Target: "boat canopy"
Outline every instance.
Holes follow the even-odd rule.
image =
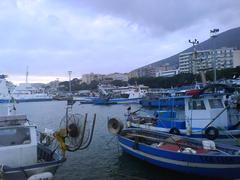
[[[27,122],[27,118],[26,115],[10,115],[8,116],[0,116],[0,127],[11,126],[16,126],[23,125]]]

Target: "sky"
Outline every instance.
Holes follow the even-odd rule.
[[[105,74],[116,72],[125,73],[137,68],[168,57],[177,53],[189,47],[188,40],[196,38],[201,42],[209,38],[209,30],[215,28],[219,28],[221,32],[240,26],[240,0],[234,0],[137,0],[37,0],[0,0],[0,74],[7,74],[9,80],[15,83],[24,82],[27,66],[29,71],[29,82],[47,82],[58,79],[65,80],[68,78],[68,71],[72,71],[72,77],[80,78],[82,74],[91,73],[91,72]]]

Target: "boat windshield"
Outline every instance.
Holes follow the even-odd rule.
[[[0,146],[12,146],[16,145],[29,144],[31,143],[30,132],[30,128],[24,127],[18,127],[16,128],[8,128],[0,129]]]
[[[204,101],[202,100],[193,100],[189,102],[189,109],[192,110],[205,110],[206,108],[204,104]]]
[[[222,102],[221,99],[209,99],[209,103],[211,108],[214,109],[219,108],[223,108],[224,107]]]

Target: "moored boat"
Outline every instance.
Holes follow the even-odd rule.
[[[32,102],[45,101],[49,101],[53,100],[52,96],[49,95],[43,92],[41,92],[36,88],[34,88],[31,84],[27,83],[23,83],[21,84],[15,88],[11,94],[17,102]]]
[[[176,107],[184,106],[184,97],[180,96],[176,96],[178,97],[162,97],[148,98],[141,100],[140,99],[140,104],[144,107],[156,108],[169,107],[174,107],[178,106]]]
[[[137,158],[148,162],[161,168],[164,168],[184,173],[207,176],[217,178],[227,178],[227,179],[240,177],[240,148],[236,146],[226,145],[215,143],[210,140],[204,140],[202,141],[165,133],[160,132],[156,132],[138,128],[128,128],[122,131],[118,124],[115,122],[110,131],[116,133],[118,138],[119,143],[123,151]]]
[[[131,87],[127,87],[109,88],[109,87],[107,88],[101,85],[97,87],[99,88],[98,89],[100,94],[99,98],[93,99],[93,104],[98,105],[102,105],[121,104],[130,104],[139,103],[145,95],[147,87],[143,86]]]
[[[240,112],[237,107],[239,102],[235,102],[234,98],[230,99],[230,94],[222,93],[201,93],[196,95],[189,95],[184,97],[184,110],[174,109],[174,107],[169,109],[158,110],[151,116],[142,116],[134,112],[129,112],[127,121],[128,127],[135,127],[170,133],[184,136],[188,136],[194,138],[205,138],[213,140],[229,140],[229,137],[233,137],[237,138],[240,137],[240,130],[238,126],[240,125]]]
[[[184,97],[187,95],[193,95],[199,92],[200,90],[200,85],[198,84],[197,83],[194,87],[192,86],[180,88],[174,89],[162,89],[154,91],[154,90],[149,91],[146,95],[140,102],[140,103],[143,107],[156,108],[180,107],[184,107]]]
[[[66,151],[74,152],[75,151],[84,149],[88,147],[92,139],[95,121],[95,118],[92,124],[92,128],[88,128],[87,137],[86,134],[87,115],[84,117],[72,112],[72,103],[69,103],[66,111],[66,116],[61,120],[60,129],[43,133],[38,131],[36,126],[30,123],[30,122],[25,115],[16,115],[16,110],[15,105],[9,107],[9,115],[5,116],[0,116],[0,179],[9,180],[29,180],[52,179],[59,166],[63,164],[66,159],[65,154]]]
[[[37,140],[37,131],[36,126],[30,124],[25,115],[11,115],[7,116],[0,116],[0,153],[1,161],[0,159],[1,169],[1,174],[3,178],[7,180],[20,179],[26,179],[30,178],[34,176],[51,179],[55,173],[57,169],[66,159],[59,151],[54,151],[49,147],[42,144]]]

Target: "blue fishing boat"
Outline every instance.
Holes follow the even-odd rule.
[[[169,89],[171,90],[163,90],[158,93],[148,93],[145,98],[140,101],[140,104],[144,107],[155,108],[159,108],[178,107],[184,107],[184,97],[187,95],[193,95],[201,91],[197,85],[194,89],[175,90]]]
[[[210,140],[206,140],[202,141],[179,136],[173,135],[166,133],[156,132],[142,129],[138,128],[129,128],[124,130],[118,131],[117,137],[120,145],[123,151],[137,158],[148,162],[161,168],[164,168],[184,173],[206,176],[217,178],[240,178],[240,148],[236,146],[217,144]],[[115,122],[115,131],[117,126]]]
[[[98,105],[109,105],[116,104],[118,103],[113,101],[109,98],[98,98],[93,100],[93,104]]]
[[[184,106],[184,97],[182,96],[178,96],[176,97],[162,97],[156,98],[144,99],[140,101],[140,104],[144,107],[160,108],[165,107],[177,107],[175,106],[179,107]]]
[[[93,104],[98,105],[105,105],[120,104],[138,104],[141,99],[142,98],[112,98],[106,97],[102,97],[100,98],[96,98],[92,100],[93,102]]]
[[[204,90],[193,96],[188,95],[184,97],[184,109],[174,109],[174,107],[168,109],[155,111],[153,115],[149,116],[143,116],[134,112],[129,112],[127,120],[128,127],[135,127],[170,133],[184,136],[188,136],[194,138],[206,138],[212,140],[218,139],[221,140],[225,140],[232,136],[236,138],[240,137],[240,131],[239,127],[240,123],[240,115],[239,106],[240,102],[236,100],[236,96],[231,96],[227,93],[206,93]]]
[[[146,91],[145,87],[140,86],[138,87],[120,87],[116,89],[111,89],[103,87],[105,86],[99,85],[98,88],[100,95],[99,97],[93,100],[93,104],[98,105],[102,105],[121,104],[134,104],[135,102],[137,105],[144,96],[146,92]]]

